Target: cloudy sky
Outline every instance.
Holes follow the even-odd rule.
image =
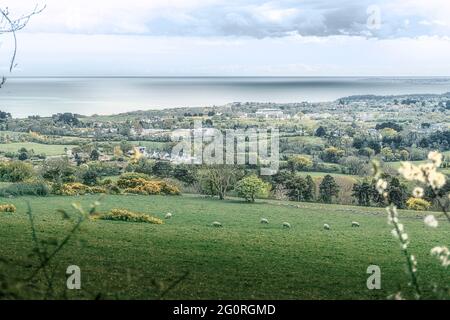
[[[282,0],[278,1],[256,0],[67,0],[4,0],[12,15],[24,14],[38,4],[47,6],[44,12],[32,19],[27,27],[18,34],[19,50],[15,75],[27,76],[62,75],[118,75],[179,76],[195,75],[230,76],[289,76],[396,75],[414,76],[450,75],[450,0]],[[3,33],[0,48],[1,68],[5,68],[12,37]]]

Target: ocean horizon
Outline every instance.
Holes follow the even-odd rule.
[[[114,114],[132,111],[184,107],[198,107],[220,105],[235,102],[260,102],[289,103],[330,101],[353,95],[395,95],[418,94],[441,94],[450,92],[450,77],[387,77],[373,76],[351,77],[261,77],[191,76],[176,77],[170,76],[153,77],[132,76],[90,77],[9,77],[5,86],[0,91],[0,110],[9,112],[15,117],[26,117],[30,115],[48,116],[61,112],[71,112],[85,115],[102,114]]]

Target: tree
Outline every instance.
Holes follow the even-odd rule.
[[[173,177],[179,180],[188,184],[189,185],[191,185],[197,181],[195,170],[191,170],[193,169],[187,167],[189,166],[179,165],[174,168],[173,173]]]
[[[61,183],[72,182],[75,180],[75,168],[71,165],[67,159],[51,159],[44,162],[41,169],[41,174],[44,179],[57,183]]]
[[[153,166],[152,170],[153,174],[159,177],[168,177],[171,175],[172,171],[172,166],[170,162],[168,161],[157,161]]]
[[[24,161],[28,159],[28,154],[25,152],[21,152],[18,157],[19,160]]]
[[[288,168],[292,171],[290,172],[301,171],[312,167],[313,163],[309,157],[303,156],[293,156],[289,158],[288,163]]]
[[[392,203],[396,205],[399,209],[405,208],[405,204],[408,197],[408,193],[406,185],[400,183],[399,179],[395,177],[393,177],[388,185],[388,187],[386,191],[388,195],[389,204],[390,203]]]
[[[321,201],[325,203],[331,203],[332,201],[332,197],[334,196],[338,196],[339,188],[339,187],[335,181],[335,179],[330,175],[326,175],[323,179],[319,187],[319,196]]]
[[[307,201],[313,201],[315,197],[316,191],[316,185],[313,179],[310,175],[307,175],[306,178],[307,187],[305,192],[304,195],[304,200]]]
[[[45,6],[39,8],[37,5],[31,12],[22,15],[17,18],[13,17],[8,7],[4,8],[0,8],[0,34],[10,33],[13,37],[13,43],[14,47],[11,56],[9,66],[9,72],[11,72],[15,66],[15,62],[17,51],[17,43],[16,32],[25,28],[28,23],[33,16],[38,14],[42,12],[45,8]],[[0,80],[0,88],[5,84],[6,78],[3,76]]]
[[[8,120],[9,119],[11,119],[11,114],[3,111],[0,111],[0,122],[4,122]]]
[[[90,160],[95,161],[97,161],[99,159],[100,155],[100,153],[95,149],[93,149],[90,155]]]
[[[352,196],[356,198],[359,206],[370,206],[372,193],[372,187],[370,183],[366,181],[364,181],[360,183],[354,183],[352,191],[353,191]]]
[[[96,185],[98,182],[98,173],[94,170],[88,169],[87,171],[82,174],[82,178],[83,184],[87,185],[92,186]]]
[[[286,182],[286,186],[288,190],[288,194],[290,199],[296,201],[300,201],[304,200],[304,194],[305,194],[308,187],[308,185],[306,179],[299,175],[295,175],[292,177],[287,181]]]
[[[210,165],[204,167],[199,173],[202,184],[203,190],[214,196],[217,195],[221,201],[222,200],[225,199],[227,193],[232,185],[237,181],[243,176],[242,170],[232,165]]]
[[[326,132],[325,128],[321,126],[316,130],[315,135],[315,136],[320,137],[322,137],[326,136],[327,133]]]
[[[345,154],[346,153],[342,150],[332,146],[325,149],[320,155],[321,159],[326,162],[337,163],[338,163],[339,159],[343,157]]]
[[[267,183],[266,183],[255,175],[252,175],[245,177],[236,184],[235,190],[239,196],[243,198],[249,202],[255,202],[255,198],[258,196],[262,196],[268,193],[267,192],[269,187]]]

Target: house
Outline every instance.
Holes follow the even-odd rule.
[[[279,119],[286,118],[286,116],[281,110],[277,109],[272,109],[266,108],[268,109],[260,109],[256,111],[255,116],[261,118],[272,118]]]

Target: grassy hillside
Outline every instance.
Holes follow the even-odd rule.
[[[397,241],[391,236],[384,209],[300,203],[270,201],[248,204],[235,200],[221,201],[193,196],[168,197],[160,196],[107,196],[100,207],[101,212],[111,208],[126,208],[163,217],[166,212],[173,212],[173,218],[160,225],[105,221],[87,221],[79,234],[58,256],[59,267],[55,283],[57,289],[65,286],[65,268],[73,263],[81,267],[82,275],[82,290],[69,293],[69,297],[93,297],[86,292],[101,292],[107,297],[151,299],[187,271],[189,276],[167,293],[165,298],[182,299],[383,299],[405,286],[408,280],[404,272],[404,263]],[[14,274],[29,274],[31,268],[26,257],[31,249],[31,235],[26,213],[26,204],[29,200],[35,214],[39,235],[44,238],[61,238],[70,225],[56,212],[56,208],[70,209],[71,202],[79,202],[86,206],[99,198],[94,196],[77,197],[24,198],[4,199],[2,203],[15,203],[18,213],[0,213],[0,256],[15,264],[24,266],[13,269]],[[427,228],[415,212],[402,211],[401,216],[412,241],[411,250],[417,257],[421,282],[437,281],[448,284],[450,275],[428,252],[435,245],[448,245],[449,226],[443,222],[438,230]],[[372,264],[380,265],[382,273],[382,290],[371,290],[366,289],[366,268]],[[262,225],[258,222],[262,216],[270,220],[270,225]],[[223,228],[211,227],[212,221],[221,221]],[[361,223],[361,228],[351,228],[353,219]],[[282,229],[284,220],[292,225],[292,229]],[[323,223],[331,224],[332,230],[323,231]]]

